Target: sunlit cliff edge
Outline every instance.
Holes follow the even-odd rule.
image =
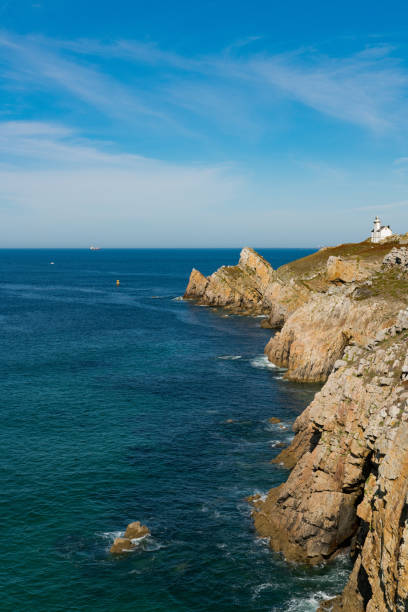
[[[340,552],[351,554],[354,565],[346,588],[334,601],[322,603],[322,610],[376,611],[408,609],[408,249],[408,236],[391,237],[379,243],[364,242],[327,248],[274,270],[267,261],[250,248],[243,249],[237,266],[224,266],[208,277],[193,269],[184,297],[206,305],[226,308],[238,314],[265,315],[264,326],[278,329],[265,348],[266,356],[277,365],[287,368],[286,377],[298,382],[326,382],[294,424],[295,440],[275,459],[292,470],[286,482],[269,492],[266,498],[254,498],[254,524],[260,535],[269,538],[271,547],[290,561],[314,564],[328,561]]]

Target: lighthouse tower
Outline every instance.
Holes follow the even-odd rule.
[[[381,226],[381,221],[377,215],[374,221],[374,226],[371,232],[371,242],[377,243],[386,238],[393,235],[393,233],[390,226]]]

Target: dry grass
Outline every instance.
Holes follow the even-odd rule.
[[[394,247],[399,245],[398,239],[379,244],[372,243],[367,240],[360,243],[349,243],[327,248],[290,263],[281,266],[278,270],[280,277],[299,275],[304,276],[310,274],[316,273],[326,266],[327,260],[330,256],[348,258],[352,258],[369,263],[375,263],[381,261],[388,252]]]

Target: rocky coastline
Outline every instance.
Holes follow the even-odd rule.
[[[254,524],[259,535],[268,538],[272,549],[283,554],[288,561],[312,564],[327,562],[339,553],[351,554],[353,568],[344,591],[332,601],[322,603],[321,610],[346,611],[402,611],[408,609],[408,255],[407,236],[395,236],[380,243],[365,242],[326,248],[275,270],[251,248],[244,248],[237,266],[222,267],[207,278],[194,269],[184,297],[205,305],[222,307],[243,315],[265,315],[266,326],[277,329],[265,348],[265,353],[272,362],[287,369],[286,377],[297,382],[320,382],[325,384],[295,422],[293,442],[276,459],[291,470],[286,482],[271,490],[266,497],[252,499]]]

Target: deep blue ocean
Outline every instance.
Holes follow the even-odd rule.
[[[315,611],[319,597],[337,594],[347,579],[349,564],[343,557],[327,567],[307,568],[288,564],[255,535],[246,496],[265,492],[288,477],[285,469],[269,462],[280,451],[278,444],[292,440],[291,424],[312,398],[318,387],[285,382],[279,369],[268,366],[262,351],[272,332],[259,327],[261,319],[231,316],[222,311],[174,299],[183,294],[193,265],[207,275],[223,264],[236,264],[240,250],[0,250],[1,486],[1,611],[82,611],[193,612],[204,611]],[[108,554],[113,539],[134,519],[148,525],[153,533],[133,552],[119,558]],[[308,250],[259,250],[275,267],[312,252]],[[273,426],[267,422],[274,415],[283,421]]]

